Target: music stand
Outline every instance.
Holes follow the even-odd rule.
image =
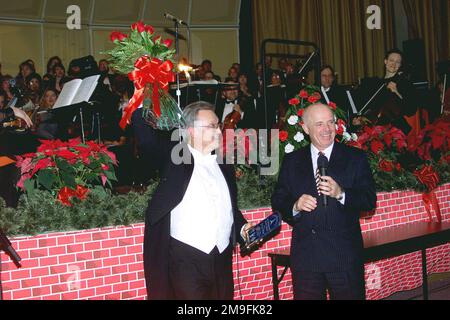
[[[72,121],[76,117],[79,115],[80,119],[81,134],[82,138],[82,142],[85,143],[84,124],[83,111],[88,108],[92,108],[94,104],[93,102],[82,102],[74,104],[65,106],[54,109],[48,110],[54,115],[56,119],[58,124],[63,123],[68,123]]]

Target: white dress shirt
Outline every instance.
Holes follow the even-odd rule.
[[[330,87],[328,88],[324,88],[322,85],[321,87],[321,91],[324,97],[327,102],[328,105],[330,102],[330,100],[327,94],[327,92],[329,92],[331,88]]]
[[[201,251],[208,254],[217,246],[220,254],[228,247],[233,220],[231,201],[228,186],[216,160],[216,155],[205,155],[188,145],[189,149],[193,156],[194,160],[194,170],[185,194],[182,200],[171,212],[171,218],[170,233],[172,237]]]

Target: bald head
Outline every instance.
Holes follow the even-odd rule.
[[[321,103],[316,103],[318,104],[313,104],[306,108],[303,114],[302,118],[303,122],[302,127],[306,134],[310,135],[311,142],[315,147],[321,151],[325,150],[327,148],[333,144],[336,135],[335,116],[331,108],[328,106]]]
[[[311,104],[311,105],[304,109],[304,112],[302,116],[302,120],[305,124],[306,123],[310,120],[312,112],[313,113],[321,112],[325,112],[328,110],[333,116],[334,118],[334,113],[332,109],[328,106],[322,103],[314,103],[316,104]]]

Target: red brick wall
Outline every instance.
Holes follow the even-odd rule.
[[[22,258],[23,267],[19,269],[2,253],[2,272],[1,276],[5,299],[145,299],[146,294],[142,262],[143,223],[125,227],[113,227],[71,232],[50,233],[32,237],[22,237],[11,239],[14,247]],[[249,257],[234,256],[235,299],[273,299],[270,261],[267,254],[275,249],[289,248],[291,232],[290,227],[283,223],[282,232]],[[421,254],[417,252],[406,255],[366,265],[367,293],[369,299],[378,299],[386,297],[399,290],[409,290],[421,285]],[[367,231],[426,219],[426,212],[419,194],[412,192],[378,193],[378,208],[376,213],[371,219],[361,220],[362,230]],[[450,272],[450,244],[427,250],[429,273]],[[444,221],[450,219],[450,183],[437,189],[437,194]],[[280,299],[292,299],[292,282],[289,270],[280,286]],[[269,208],[245,211],[244,214],[248,220],[258,222],[272,212]],[[239,266],[239,282],[237,278],[237,266]],[[373,277],[374,273],[379,274],[379,278]]]

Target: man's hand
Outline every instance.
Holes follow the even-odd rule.
[[[248,222],[250,223],[245,224],[241,232],[241,235],[246,242],[248,241],[248,232],[254,225],[255,227],[255,223],[253,222]]]
[[[314,210],[317,206],[317,199],[309,195],[303,194],[297,201],[294,205],[294,210],[299,212],[302,211],[310,212]]]
[[[31,120],[27,114],[22,110],[15,107],[10,107],[13,109],[14,113],[15,116],[19,118],[24,120],[25,121],[28,128],[32,126],[33,124]]]
[[[323,194],[337,199],[341,196],[342,192],[342,189],[337,183],[334,179],[328,176],[323,176],[321,177],[321,181],[319,184],[319,189],[322,195]]]

